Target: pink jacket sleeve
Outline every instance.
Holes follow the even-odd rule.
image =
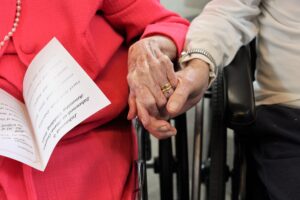
[[[140,37],[145,37],[153,35],[163,35],[168,37],[173,40],[177,47],[178,54],[180,53],[183,47],[186,33],[188,28],[189,22],[181,17],[177,14],[169,11],[164,8],[157,0],[105,0],[103,7],[104,16],[115,29],[121,33],[126,36],[126,42],[129,43],[136,39]]]

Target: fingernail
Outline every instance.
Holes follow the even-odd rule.
[[[161,131],[168,131],[169,129],[167,125],[165,125],[160,127],[156,130]]]
[[[175,136],[177,132],[167,132],[166,134],[169,136]]]

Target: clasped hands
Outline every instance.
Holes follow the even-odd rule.
[[[138,41],[130,47],[128,58],[128,74],[127,78],[130,90],[128,102],[129,104],[129,110],[127,118],[131,120],[137,116],[145,128],[154,136],[159,139],[167,138],[176,134],[177,130],[169,123],[168,119],[172,118],[186,111],[193,106],[200,100],[208,86],[209,68],[207,63],[199,59],[194,59],[190,61],[185,68],[175,72],[172,61],[177,57],[177,50],[175,45],[169,38],[162,36],[152,36]]]

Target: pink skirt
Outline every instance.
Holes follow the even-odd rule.
[[[0,200],[81,200],[85,199],[90,200],[109,200],[111,199],[118,200],[122,199],[129,200],[135,199],[136,170],[134,162],[136,158],[136,141],[135,134],[129,122],[111,122],[109,124],[80,135],[73,137],[64,139],[58,143],[44,172],[41,172],[11,159],[0,156]]]

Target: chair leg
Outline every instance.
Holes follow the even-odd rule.
[[[232,185],[231,192],[232,190],[232,195],[231,199],[234,200],[245,200],[246,182],[246,174],[247,168],[246,164],[245,145],[243,141],[239,137],[238,133],[234,133],[234,156],[232,174],[231,179]]]
[[[193,158],[192,168],[191,197],[192,200],[200,200],[201,196],[201,186],[202,178],[201,173],[202,155],[203,141],[202,143],[204,129],[203,128],[203,122],[204,98],[201,102],[196,105],[195,110],[195,116],[194,137]]]
[[[223,91],[223,73],[221,67],[218,71],[218,76],[212,87],[212,95],[211,104],[212,116],[211,120],[210,147],[210,153],[209,151],[210,159],[210,170],[209,174],[208,197],[209,200],[225,200],[225,194],[226,172],[226,151],[227,139],[226,124],[224,118],[224,110],[223,98],[224,100]]]
[[[138,160],[136,161],[137,167],[138,180],[137,197],[138,200],[148,200],[147,181],[146,160],[147,162],[148,157],[151,156],[151,152],[149,152],[149,148],[150,142],[149,133],[140,125],[138,121],[136,121],[137,138],[138,144]]]
[[[186,114],[183,114],[175,118],[175,126],[178,132],[175,138],[176,148],[176,158],[177,158],[176,162],[177,166],[176,168],[177,176],[177,199],[182,200],[190,199],[189,198],[189,178],[188,151],[187,130],[187,125]]]
[[[160,188],[160,192],[161,200],[172,200],[174,199],[173,194],[173,181],[174,161],[172,151],[172,143],[171,139],[166,139],[164,140],[160,140],[159,143],[159,156],[158,160],[159,170]]]

